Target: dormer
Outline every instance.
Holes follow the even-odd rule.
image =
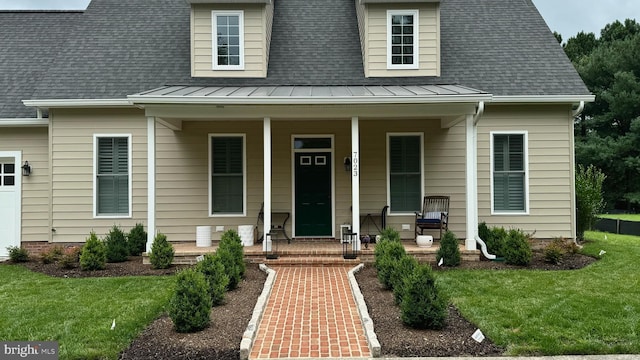
[[[273,19],[273,5],[272,0],[186,0],[191,6],[191,77],[250,78],[265,78],[267,74],[268,59]]]
[[[355,0],[365,75],[367,77],[397,77],[440,76],[440,0]]]

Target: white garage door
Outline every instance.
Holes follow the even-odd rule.
[[[0,257],[8,256],[7,246],[20,246],[20,206],[21,182],[20,153],[0,152]]]

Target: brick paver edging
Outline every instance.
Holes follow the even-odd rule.
[[[276,272],[264,264],[260,264],[258,268],[268,274],[262,292],[257,301],[250,321],[247,326],[240,344],[240,360],[246,360],[249,358],[250,352],[253,345],[258,327],[264,313],[265,308],[275,282]]]
[[[376,358],[381,356],[381,347],[374,329],[374,324],[368,313],[368,309],[354,274],[359,271],[364,267],[364,264],[360,264],[348,272],[348,277],[351,288],[358,310],[364,329],[365,334],[371,353],[372,357]]]

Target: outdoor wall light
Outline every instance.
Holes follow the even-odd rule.
[[[351,170],[351,158],[347,157],[345,157],[343,161],[344,168],[346,172],[350,172]]]
[[[28,162],[29,161],[25,161],[23,166],[21,167],[22,169],[22,175],[25,176],[30,176],[32,168],[31,167]]]

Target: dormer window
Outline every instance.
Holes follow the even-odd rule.
[[[387,10],[387,69],[418,69],[419,62],[418,59],[418,10]]]
[[[214,10],[212,13],[212,28],[215,33],[213,37],[213,70],[244,70],[244,11],[224,11]]]

